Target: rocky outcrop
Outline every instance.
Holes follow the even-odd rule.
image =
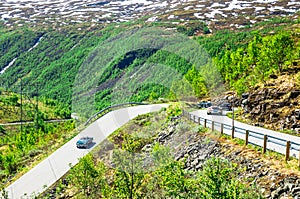
[[[280,79],[274,79],[269,81],[262,86],[255,88],[245,96],[239,97],[239,103],[243,110],[242,115],[239,116],[244,120],[248,120],[252,124],[258,126],[263,126],[275,130],[292,130],[296,133],[298,133],[300,128],[300,103],[299,105],[300,97],[300,91],[297,87],[293,79],[288,79],[287,77],[283,77]]]

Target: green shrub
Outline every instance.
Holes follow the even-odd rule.
[[[215,158],[211,158],[205,162],[203,166],[203,170],[197,174],[198,178],[197,179],[199,185],[200,197],[201,198],[226,199],[236,199],[241,198],[245,199],[256,198],[263,198],[259,192],[255,192],[253,188],[249,187],[237,180],[238,174],[238,170],[237,165],[233,164],[225,159]]]

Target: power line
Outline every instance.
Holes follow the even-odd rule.
[[[22,111],[23,107],[23,97],[22,99],[23,93],[23,87],[22,82],[22,78],[21,76],[20,82],[20,86],[21,92],[20,90],[21,94],[21,104],[20,111],[21,109],[20,113],[21,111],[21,116],[20,120],[21,124],[21,132],[23,132],[23,122],[22,124],[23,118],[23,109]]]
[[[21,103],[20,108],[20,118],[21,128],[21,132],[23,132],[23,95],[27,96],[30,102],[31,102],[30,97],[28,94],[28,91],[27,93],[25,92],[24,94],[24,87],[25,89],[22,78],[21,76],[20,81],[20,99]],[[36,123],[35,124],[36,128],[38,128],[38,122],[39,116],[38,111],[39,113],[38,100],[39,92],[38,88],[38,84],[27,84],[25,85],[31,87],[29,88],[35,87],[35,92],[33,93],[33,97],[36,96],[36,100],[35,113],[35,119]]]

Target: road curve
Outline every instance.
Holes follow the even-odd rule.
[[[236,121],[234,121],[234,126],[239,128],[248,130],[266,135],[270,137],[272,136],[272,143],[270,138],[268,138],[267,149],[275,151],[285,155],[286,152],[285,141],[291,141],[298,144],[299,146],[293,146],[297,149],[291,149],[290,151],[290,155],[296,158],[299,158],[299,151],[300,141],[300,137],[274,131],[267,129],[255,126],[250,125]],[[224,115],[220,116],[221,115],[207,115],[206,110],[198,110],[191,113],[192,114],[202,118],[225,124],[232,125],[232,119]],[[249,142],[256,145],[263,146],[263,139],[261,138],[258,139],[257,137],[249,136]],[[245,135],[236,131],[234,136],[245,140]],[[231,130],[225,129],[224,128],[224,133],[230,135],[231,135]],[[216,130],[220,130],[220,127],[215,127]],[[274,141],[281,144],[282,145],[275,144]],[[284,141],[277,141],[279,140],[284,140]],[[211,123],[210,126],[208,127],[211,127]],[[273,139],[276,138],[277,140]]]
[[[124,108],[110,112],[91,124],[83,131],[44,160],[9,186],[6,189],[9,198],[13,199],[28,198],[44,191],[46,187],[52,186],[59,178],[61,178],[70,168],[69,164],[74,165],[78,163],[78,159],[89,153],[91,150],[99,144],[113,132],[132,119],[139,115],[157,111],[164,107],[169,106],[166,104],[158,104],[154,105],[143,105]],[[92,136],[94,140],[93,146],[87,149],[76,149],[76,141],[83,136]]]

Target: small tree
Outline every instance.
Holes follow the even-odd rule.
[[[141,198],[144,194],[142,190],[143,188],[143,181],[145,181],[145,172],[142,167],[143,162],[142,157],[138,154],[126,151],[119,150],[115,150],[113,156],[113,161],[115,165],[114,184],[114,196],[117,198],[131,198],[129,199],[137,198]]]
[[[70,174],[68,177],[68,179],[71,183],[74,186],[79,190],[83,192],[84,196],[87,198],[98,198],[99,196],[108,193],[106,192],[107,186],[107,182],[105,178],[106,168],[103,163],[99,162],[101,163],[96,164],[92,155],[90,154],[89,154],[82,158],[81,158],[78,164],[70,170]]]
[[[208,198],[221,199],[237,199],[241,198],[245,199],[256,198],[262,198],[260,193],[256,192],[242,183],[236,179],[238,172],[237,166],[225,159],[215,158],[211,158],[205,162],[203,166],[203,170],[198,173],[197,183],[199,187],[199,198],[204,198],[204,199]]]

